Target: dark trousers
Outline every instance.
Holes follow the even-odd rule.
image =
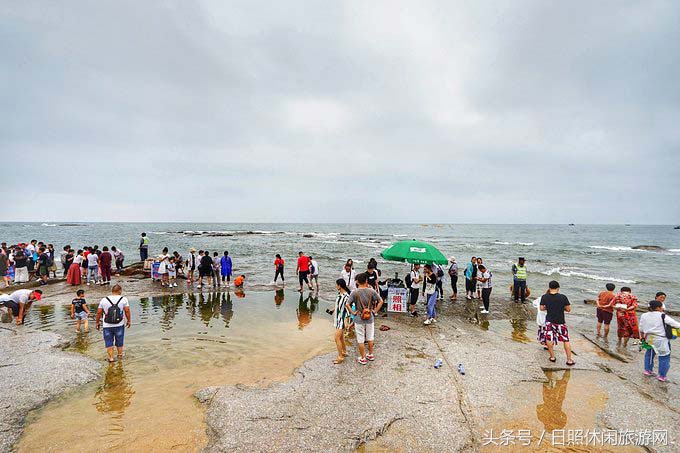
[[[457,295],[457,285],[458,277],[457,275],[455,276],[450,276],[451,280],[451,287],[454,295]]]
[[[116,260],[115,265],[116,263],[116,268],[117,272],[121,272],[123,269],[123,265],[124,259],[119,259],[121,260]]]
[[[443,283],[440,276],[437,281],[436,283],[436,287],[438,292],[439,298],[443,298]]]
[[[283,272],[283,268],[277,268],[275,272],[275,276],[274,281],[275,283],[277,281],[279,274],[284,282],[285,280]]]
[[[104,282],[110,282],[111,278],[111,267],[109,266],[101,266],[100,269],[101,274],[103,283]]]
[[[474,293],[476,290],[476,285],[475,280],[470,280],[466,278],[466,292],[470,292]]]
[[[526,280],[514,280],[513,291],[514,301],[518,301],[519,297],[520,298],[523,303],[526,299]]]
[[[489,311],[490,300],[490,296],[492,289],[493,288],[482,288],[482,299],[485,310]]]
[[[148,257],[148,248],[140,248],[140,259],[143,263]]]

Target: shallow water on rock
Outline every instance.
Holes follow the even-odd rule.
[[[247,294],[211,293],[169,296],[131,300],[132,327],[126,330],[124,359],[112,365],[103,364],[102,379],[63,396],[30,415],[27,428],[18,446],[19,451],[51,450],[56,451],[71,450],[86,451],[106,449],[137,450],[200,450],[207,442],[202,408],[193,397],[194,392],[207,386],[233,384],[264,385],[284,379],[308,358],[333,349],[331,317],[324,312],[330,305],[306,294],[282,291],[267,293],[251,292]],[[101,333],[96,331],[91,319],[89,334],[76,334],[68,307],[34,307],[27,320],[29,326],[59,333],[72,341],[70,350],[104,361],[105,353]]]

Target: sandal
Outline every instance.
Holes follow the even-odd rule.
[[[569,362],[566,362],[567,367],[568,366],[572,366],[575,365],[575,362],[573,361]]]
[[[341,363],[345,361],[344,357],[341,358],[339,357],[334,360],[333,359],[333,364],[337,364],[336,365]]]
[[[549,360],[550,362],[554,363],[556,362],[556,358],[554,357],[550,357]]]

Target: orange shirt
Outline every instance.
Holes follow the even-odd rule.
[[[235,286],[242,286],[244,283],[244,277],[240,276],[238,276],[234,281]]]
[[[603,307],[603,306],[611,304],[612,300],[616,297],[614,294],[608,291],[601,291],[598,296],[598,308],[609,313],[613,313],[614,309],[612,306],[607,307]]]

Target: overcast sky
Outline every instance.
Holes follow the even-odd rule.
[[[598,223],[680,223],[680,26],[680,1],[467,1],[463,2],[329,1],[41,1],[25,0],[0,4],[0,149],[3,172],[2,220],[163,221]]]

